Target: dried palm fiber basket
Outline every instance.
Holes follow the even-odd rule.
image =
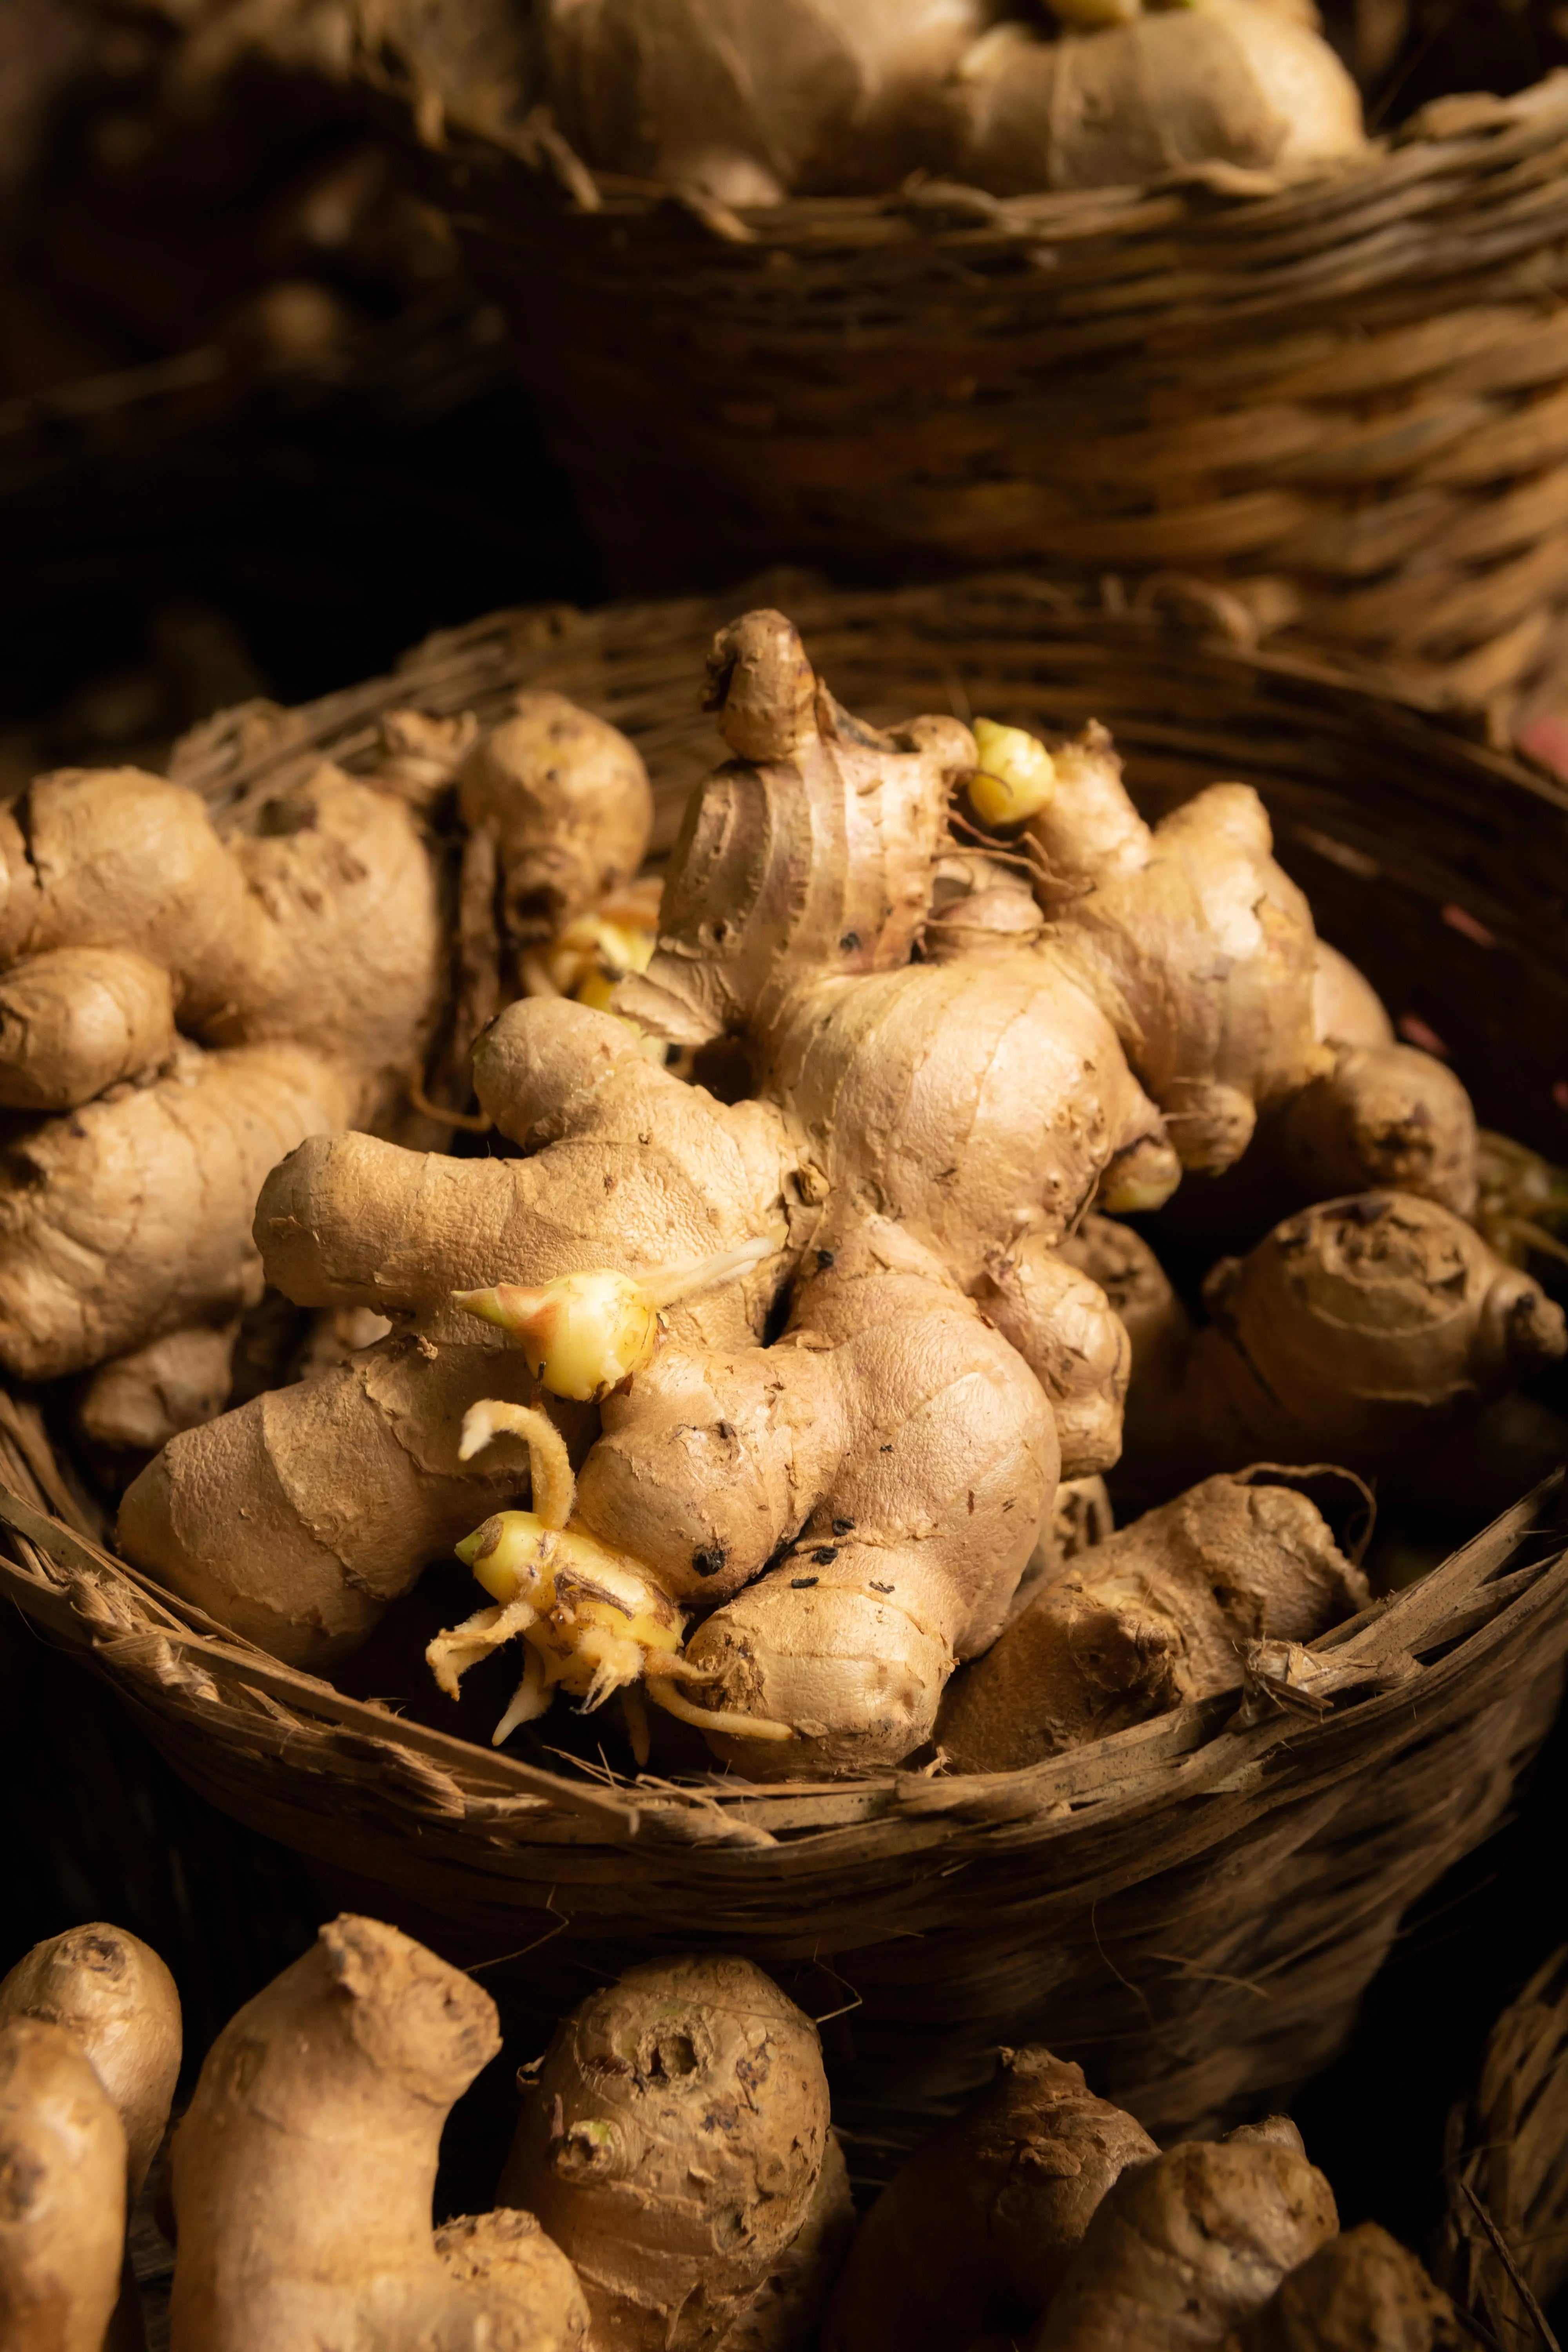
[[[389,40],[380,0],[358,0],[365,72],[404,97],[475,275],[504,309],[549,434],[621,587],[641,593],[731,578],[762,560],[825,561],[841,579],[910,577],[1023,562],[1083,579],[1194,571],[1229,590],[1237,631],[1387,666],[1458,708],[1504,717],[1562,657],[1568,579],[1568,75],[1552,76],[1520,97],[1443,99],[1347,165],[1301,180],[1215,165],[1143,186],[1000,199],[948,183],[910,184],[882,197],[809,198],[736,213],[687,192],[588,170],[541,110],[507,132],[469,128],[496,93],[421,20]]]
[[[1451,2294],[1488,2329],[1501,2352],[1537,2352],[1548,2341],[1529,2305],[1549,2306],[1568,2281],[1568,1947],[1550,1956],[1488,2038],[1476,2090],[1449,2116],[1446,2158],[1447,2205],[1437,2267]]]
[[[1319,1643],[1310,1697],[1254,1675],[1247,1696],[1194,1706],[1029,1771],[966,1779],[898,1772],[823,1785],[627,1780],[532,1747],[530,1761],[479,1747],[277,1664],[113,1559],[95,1541],[29,1400],[5,1415],[3,1590],[46,1638],[74,1649],[109,1678],[175,1768],[241,1820],[353,1879],[359,1906],[388,1911],[466,1961],[516,1962],[509,1999],[539,2021],[631,1956],[714,1942],[753,1954],[823,2017],[841,2101],[938,2099],[976,2077],[997,2041],[1037,2033],[1083,2061],[1098,2086],[1166,2131],[1247,2107],[1310,2073],[1335,2052],[1407,1906],[1499,1821],[1556,1706],[1568,1634],[1568,1523],[1556,1478],[1425,1579]],[[663,842],[717,741],[695,704],[712,629],[748,601],[783,604],[839,695],[872,718],[955,705],[1050,728],[1100,715],[1117,730],[1145,806],[1156,811],[1218,776],[1251,779],[1268,797],[1284,856],[1314,893],[1329,935],[1353,949],[1396,1008],[1446,1037],[1490,1118],[1550,1146],[1568,1050],[1568,795],[1375,688],[1284,656],[1248,655],[1156,609],[1106,609],[1016,576],[931,590],[846,593],[776,574],[721,600],[505,614],[425,645],[395,676],[291,713],[252,705],[186,739],[175,771],[229,805],[327,751],[351,768],[374,757],[378,717],[396,706],[496,714],[520,684],[551,684],[614,719],[640,742],[658,783]]]

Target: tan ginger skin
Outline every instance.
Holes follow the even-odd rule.
[[[1223,2143],[1181,2143],[1148,2162],[1130,2167],[1105,2194],[1040,2321],[1026,2340],[1026,2352],[1197,2352],[1197,2347],[1228,2347],[1236,2329],[1267,2304],[1283,2279],[1336,2234],[1337,2214],[1330,2184],[1299,2149],[1284,2139],[1252,2133]]]
[[[493,2002],[468,1978],[394,1928],[347,1914],[321,1930],[315,1947],[237,2013],[214,2043],[174,2142],[171,2185],[179,2235],[171,2313],[173,2352],[280,2352],[280,2347],[331,2344],[335,2352],[584,2352],[588,2316],[571,2266],[527,2212],[499,2211],[432,2230],[432,2204],[440,2134],[453,2103],[500,2046]]]
[[[577,1452],[576,1528],[639,1562],[677,1604],[720,1605],[688,1644],[705,1706],[794,1731],[786,1739],[724,1735],[718,1752],[752,1775],[847,1770],[899,1760],[929,1738],[947,1675],[996,1635],[1061,1475],[1089,1475],[1114,1459],[1128,1349],[1110,1304],[1063,1247],[1091,1201],[1147,1205],[1168,1193],[1182,1167],[1222,1168],[1246,1147],[1257,1117],[1333,1066],[1318,1030],[1318,952],[1305,900],[1273,862],[1262,806],[1243,786],[1215,785],[1151,830],[1134,812],[1103,730],[1058,751],[1052,795],[1027,824],[1042,875],[1032,916],[996,868],[952,858],[948,808],[977,762],[973,738],[951,718],[876,731],[838,708],[784,616],[762,611],[720,633],[709,688],[731,754],[690,803],[666,887],[659,950],[616,1000],[644,1029],[694,1047],[731,1039],[752,1063],[754,1098],[727,1107],[647,1062],[625,1023],[561,1001],[511,1005],[475,1056],[479,1100],[523,1160],[450,1161],[354,1136],[307,1143],[268,1179],[256,1223],[268,1277],[301,1305],[374,1308],[404,1328],[307,1391],[278,1391],[174,1442],[127,1494],[120,1538],[135,1560],[279,1654],[315,1664],[363,1640],[384,1605],[518,1484],[519,1454],[500,1445],[458,1465],[458,1424],[477,1397],[531,1401],[526,1364],[449,1304],[451,1291],[605,1266],[633,1275],[750,1242],[787,1218],[789,1246],[741,1280],[672,1307],[659,1351],[591,1414],[558,1413]],[[945,935],[933,961],[910,961],[935,906]]]
[[[849,2209],[847,2179],[828,2127],[828,2092],[815,2026],[757,1967],[742,1958],[709,1954],[642,1965],[586,2001],[562,2025],[531,2081],[499,2193],[532,2211],[574,2266],[590,2305],[595,2352],[734,2352],[748,2342],[768,2345],[769,2281],[783,2269],[797,2311],[821,2299],[827,2276],[802,2281],[803,2254],[789,2262],[805,2234],[823,2273],[838,2247]]]
[[[1418,1195],[1382,1191],[1320,1203],[1281,1223],[1245,1256],[1218,1262],[1204,1286],[1208,1321],[1195,1331],[1143,1239],[1110,1220],[1089,1218],[1070,1249],[1078,1264],[1136,1318],[1135,1368],[1126,1406],[1123,1475],[1156,1493],[1197,1470],[1240,1467],[1251,1462],[1333,1462],[1371,1471],[1415,1460],[1436,1432],[1470,1426],[1481,1408],[1563,1354],[1568,1339],[1563,1311],[1526,1273],[1509,1265],[1452,1210]]]
[[[984,2336],[1022,2334],[1049,2302],[1102,2197],[1128,2165],[1155,2157],[1156,2145],[1131,2117],[1088,2091],[1081,2070],[1036,2047],[1004,2053],[996,2083],[915,2153],[864,2216],[833,2294],[821,2341],[823,2352],[948,2352]]]
[[[265,1172],[307,1135],[395,1120],[441,1011],[448,951],[437,866],[409,802],[401,738],[388,744],[386,789],[326,766],[252,813],[247,828],[220,834],[198,793],[133,769],[42,775],[0,820],[0,1105],[37,1117],[0,1159],[0,1363],[30,1381],[78,1371],[190,1326],[211,1330],[258,1297],[263,1276],[248,1228]],[[461,768],[469,863],[484,866],[505,908],[582,909],[602,880],[634,872],[645,851],[652,807],[641,760],[615,730],[549,696],[533,698],[488,736],[426,726],[424,767]]]
[[[8,2352],[102,2352],[120,2293],[127,2206],[126,2135],[114,2104],[77,2039],[65,2026],[15,2013],[0,2026],[0,2338]]]
[[[1305,1643],[1368,1603],[1366,1579],[1339,1550],[1320,1512],[1305,1496],[1254,1474],[1247,1477],[1215,1476],[1108,1537],[1042,1589],[950,1692],[939,1722],[939,1737],[953,1769],[963,1771],[1012,1770],[1120,1731],[1182,1704],[1240,1686],[1246,1644],[1267,1638]]]

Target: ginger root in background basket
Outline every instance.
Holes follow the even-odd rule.
[[[1215,785],[1152,829],[1135,813],[1102,729],[1047,752],[1014,730],[927,718],[879,733],[839,709],[782,615],[756,612],[720,634],[710,691],[732,756],[692,798],[664,893],[659,949],[605,1013],[551,998],[513,1004],[484,1036],[475,1065],[480,1103],[525,1159],[453,1161],[358,1137],[307,1144],[268,1179],[256,1224],[268,1277],[299,1305],[391,1313],[401,1328],[309,1388],[277,1391],[173,1443],[126,1495],[120,1537],[133,1558],[231,1624],[305,1664],[353,1648],[429,1559],[521,1485],[521,1455],[459,1455],[462,1421],[474,1406],[536,1407],[535,1381],[600,1406],[548,1405],[571,1450],[567,1524],[531,1513],[466,1547],[495,1604],[437,1651],[452,1674],[515,1633],[538,1654],[559,1634],[567,1685],[596,1700],[673,1649],[646,1602],[712,1610],[652,1692],[753,1775],[895,1762],[928,1738],[952,1666],[995,1640],[1062,1476],[1090,1476],[1116,1459],[1130,1349],[1094,1269],[1086,1208],[1154,1208],[1187,1168],[1220,1171],[1246,1150],[1258,1119],[1336,1072],[1341,1051],[1320,1034],[1328,991],[1306,901],[1273,861],[1267,817],[1250,790]],[[1444,1407],[1561,1347],[1561,1328],[1529,1277],[1502,1271],[1449,1210],[1387,1195],[1388,1232],[1446,1234],[1475,1295],[1438,1338],[1430,1397]],[[504,1350],[508,1293],[568,1279],[599,1292],[740,1252],[738,1278],[673,1304],[652,1360],[616,1352],[587,1387],[552,1372],[531,1303]],[[584,1657],[540,1578],[592,1576],[595,1557],[632,1573],[620,1664]],[[729,1105],[650,1063],[634,1024],[679,1047],[749,1062],[754,1093]],[[953,844],[958,793],[1027,816],[1008,864]],[[1324,1459],[1318,1434],[1306,1454],[1255,1443],[1239,1458]],[[509,1724],[544,1696],[532,1663]],[[1119,1243],[1129,1300],[1142,1244]],[[1144,1320],[1175,1322],[1152,1281]]]
[[[500,2193],[531,2210],[574,2266],[588,2301],[595,2352],[699,2352],[699,2347],[776,2345],[776,2352],[809,2343],[852,2220],[847,2174],[828,2122],[828,2090],[813,2023],[750,1961],[706,1955],[637,1967],[584,2003],[561,2027],[531,2080]],[[812,2259],[786,2279],[790,2293],[758,2307],[771,2280],[807,2235]]]
[[[38,2164],[49,2186],[45,2196],[0,2222],[0,2341],[26,2352],[101,2352],[107,2310],[118,2305],[110,2352],[129,2352],[142,2342],[135,2284],[123,2247],[126,2224],[167,2126],[182,2054],[181,2007],[171,1974],[158,1955],[131,1933],[95,1922],[36,1945],[0,1982],[0,2070],[11,2066],[0,2096],[0,2170],[14,2181],[26,2181],[27,2166]],[[62,2044],[90,2068],[102,2099],[85,2093],[81,2069]],[[35,2299],[34,2316],[24,2323],[28,2296]]]
[[[566,137],[595,168],[695,188],[727,205],[770,205],[790,193],[879,192],[917,166],[1003,194],[1142,182],[1181,166],[1213,161],[1286,170],[1352,154],[1365,143],[1355,83],[1305,15],[1260,0],[1211,0],[1143,13],[1134,5],[1104,12],[1131,19],[1045,37],[1041,19],[989,23],[1000,11],[984,0],[773,0],[764,8],[728,0],[550,0],[544,43],[546,89]]]
[[[1237,1687],[1245,1645],[1262,1639],[1305,1643],[1368,1603],[1371,1596],[1362,1571],[1342,1554],[1315,1504],[1279,1480],[1289,1474],[1213,1477],[1109,1537],[1037,1593],[993,1645],[952,1687],[939,1722],[939,1738],[954,1769],[969,1771],[1015,1770],[1061,1750],[1105,1738],[1182,1704]]]
[[[279,2352],[279,2347],[327,2343],[363,2352],[466,2352],[481,2342],[500,2352],[582,2352],[588,2315],[571,2266],[530,2214],[503,2210],[431,2227],[439,2135],[454,2101],[500,2047],[493,2002],[464,1975],[392,1927],[347,1915],[321,1929],[315,1947],[234,2017],[213,2046],[173,2146],[172,2185],[178,2241],[171,2317],[173,2352]]]
[[[446,1002],[448,948],[437,858],[414,814],[405,761],[389,761],[386,789],[325,767],[252,810],[247,824],[220,835],[198,794],[138,772],[67,772],[37,779],[0,826],[6,877],[0,931],[0,1101],[42,1118],[14,1132],[0,1167],[0,1357],[12,1372],[37,1380],[79,1370],[189,1328],[198,1355],[261,1289],[250,1220],[265,1172],[307,1134],[395,1122]],[[641,761],[615,731],[544,697],[532,726],[521,715],[474,744],[465,773],[468,867],[487,877],[503,923],[535,904],[576,916],[640,863],[651,812]],[[147,1395],[168,1367],[126,1378],[102,1411],[117,1434],[167,1415],[170,1401]],[[464,946],[484,938],[494,1011],[499,944],[469,906]],[[446,745],[446,779],[462,745]],[[203,1390],[219,1385],[204,1357]]]

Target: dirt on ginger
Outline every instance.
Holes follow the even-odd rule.
[[[564,2022],[524,2090],[524,2106],[500,2192],[531,2210],[574,2264],[588,2301],[595,2352],[786,2352],[776,2333],[784,2319],[801,2320],[805,2341],[828,2286],[851,2210],[847,2179],[828,2127],[828,2094],[816,2032],[809,2020],[750,1961],[713,1955],[643,1964],[588,2000]]]

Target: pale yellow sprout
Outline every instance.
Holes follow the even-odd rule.
[[[563,1442],[542,1412],[484,1399],[465,1414],[460,1454],[467,1460],[503,1433],[522,1436],[530,1446],[535,1508],[496,1513],[455,1549],[493,1602],[431,1642],[425,1654],[440,1688],[456,1699],[466,1671],[518,1637],[524,1643],[523,1672],[517,1691],[491,1738],[498,1747],[520,1726],[545,1712],[557,1687],[582,1700],[586,1712],[646,1680],[660,1706],[700,1727],[764,1738],[788,1738],[791,1727],[694,1706],[667,1687],[669,1678],[703,1678],[679,1654],[685,1622],[674,1602],[639,1562],[605,1544],[584,1528],[569,1526],[575,1488]],[[628,1715],[640,1761],[646,1757],[646,1727],[635,1707]]]
[[[503,1284],[453,1294],[457,1305],[503,1329],[520,1344],[536,1378],[554,1395],[578,1401],[597,1401],[650,1361],[658,1344],[661,1308],[737,1277],[783,1248],[788,1229],[781,1223],[763,1236],[704,1258],[650,1271],[636,1277],[605,1268],[581,1270],[533,1287]]]
[[[1056,789],[1056,764],[1044,744],[1027,731],[983,719],[974,721],[973,732],[980,761],[968,784],[969,801],[981,823],[994,829],[1024,822],[1049,804]]]
[[[521,981],[527,995],[568,998],[599,1011],[614,1013],[613,995],[621,980],[647,971],[657,944],[661,878],[650,876],[626,887],[572,921],[544,946],[525,951],[521,960]],[[664,1061],[668,1051],[664,1041],[644,1034],[637,1024],[628,1022],[641,1040],[639,1047],[652,1060]]]

